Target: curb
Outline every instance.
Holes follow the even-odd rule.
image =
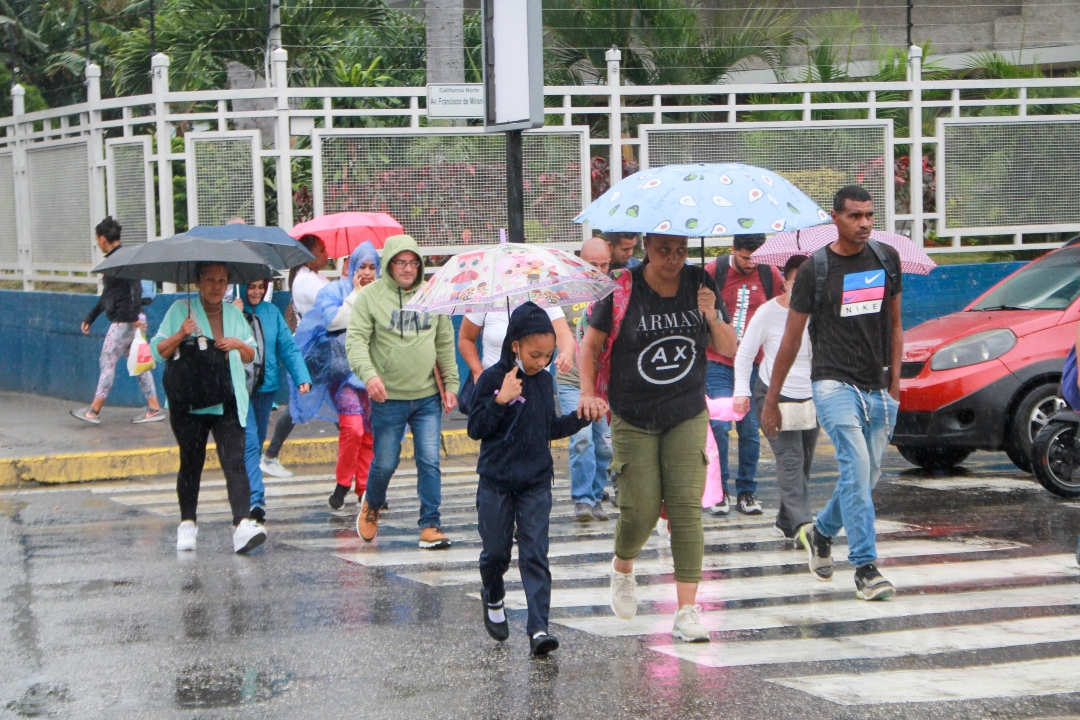
[[[47,484],[63,484],[176,473],[180,467],[178,447],[171,447],[84,453],[50,456],[0,459],[0,487],[32,482]],[[280,459],[285,465],[297,465],[334,464],[337,458],[337,438],[313,438],[287,441],[282,448]],[[475,454],[479,452],[479,442],[469,438],[466,430],[450,430],[442,432],[441,444],[443,457]],[[220,469],[214,443],[207,444],[206,469]],[[414,457],[412,437],[409,433],[402,444],[401,459],[410,459]],[[569,442],[565,439],[551,443],[553,448],[566,448]]]

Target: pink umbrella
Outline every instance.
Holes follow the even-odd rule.
[[[289,234],[296,239],[308,234],[316,235],[324,242],[329,257],[343,257],[348,255],[363,242],[370,241],[376,249],[381,249],[388,237],[404,233],[403,227],[390,214],[373,212],[343,212],[334,214],[320,216],[306,222],[295,225]]]
[[[758,263],[782,267],[793,255],[809,255],[818,249],[836,241],[838,237],[836,225],[831,223],[808,228],[797,232],[784,232],[773,235],[752,255],[752,259]],[[903,273],[928,275],[937,265],[922,248],[915,245],[908,236],[874,230],[870,238],[893,247],[899,252]]]

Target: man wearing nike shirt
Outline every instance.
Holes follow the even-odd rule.
[[[894,248],[870,240],[874,213],[872,197],[862,186],[844,187],[835,194],[832,216],[838,231],[838,240],[816,252],[802,267],[792,289],[789,314],[762,411],[761,427],[772,438],[781,430],[780,391],[797,354],[808,318],[813,354],[811,369],[812,390],[819,421],[834,444],[840,475],[833,495],[803,540],[809,551],[809,570],[824,582],[833,579],[832,540],[843,527],[848,535],[848,560],[855,569],[856,597],[865,600],[885,599],[894,593],[894,588],[876,569],[875,511],[871,493],[881,473],[881,461],[896,422],[900,384],[899,374],[903,349],[901,318],[902,275],[899,255]]]

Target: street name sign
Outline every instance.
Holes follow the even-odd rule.
[[[469,83],[465,84],[427,84],[427,112],[429,118],[450,119],[481,119],[485,117],[484,86],[480,83]]]

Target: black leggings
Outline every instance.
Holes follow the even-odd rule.
[[[225,475],[228,495],[235,525],[242,519],[250,517],[250,486],[245,464],[245,430],[239,423],[235,399],[231,396],[225,403],[223,415],[196,414],[176,412],[169,412],[170,423],[179,447],[180,467],[177,479],[177,491],[182,520],[195,521],[202,472],[204,467],[208,434],[213,434],[221,467]]]
[[[265,456],[272,459],[277,457],[284,443],[292,432],[294,425],[291,419],[291,413],[288,407],[281,409],[282,413],[277,421],[271,441],[265,453]]]

